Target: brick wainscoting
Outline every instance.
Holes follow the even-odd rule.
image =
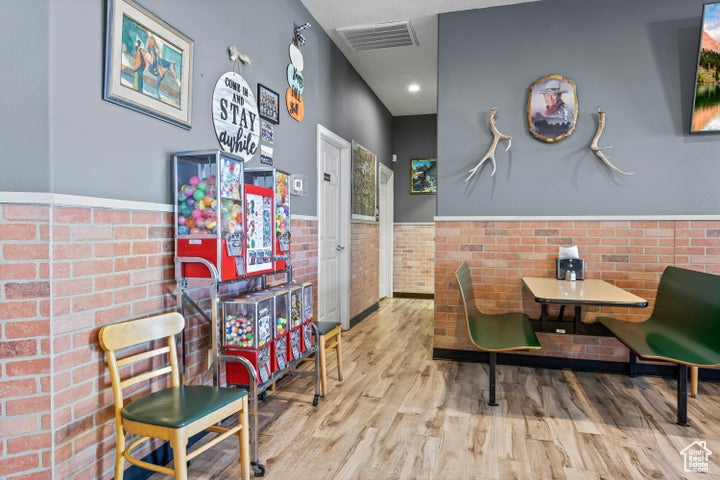
[[[157,209],[132,206],[112,208],[89,206],[67,206],[50,202],[46,204],[0,203],[0,316],[0,477],[16,479],[108,479],[113,476],[114,442],[111,401],[112,397],[103,354],[97,343],[97,332],[102,325],[126,319],[159,313],[175,308],[173,217],[167,205],[158,205]],[[299,282],[310,281],[317,285],[317,221],[293,219],[293,251],[294,279]],[[209,343],[209,326],[189,318],[186,365],[190,376],[207,377],[207,347]],[[101,206],[114,202],[99,200]]]
[[[430,294],[434,293],[435,245],[435,227],[434,223],[402,224],[394,224],[393,271],[393,291],[397,293]]]
[[[379,300],[379,226],[375,223],[351,223],[351,263],[350,282],[351,286],[350,299],[350,320],[376,305]]]
[[[459,291],[453,274],[462,261],[466,261],[471,269],[478,307],[485,312],[522,311],[536,319],[539,315],[540,307],[522,286],[521,276],[554,276],[558,246],[578,245],[581,257],[587,261],[586,278],[602,278],[650,301],[650,307],[646,309],[599,307],[583,309],[583,321],[591,321],[600,314],[640,322],[650,314],[660,277],[665,266],[672,265],[720,274],[720,220],[530,220],[506,221],[438,220],[435,224],[436,258],[435,281],[435,324],[434,347],[439,349],[474,350],[468,338]],[[531,354],[592,360],[627,361],[627,349],[614,338],[555,334],[538,334],[543,348]]]

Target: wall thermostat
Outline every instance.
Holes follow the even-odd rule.
[[[308,196],[307,187],[307,178],[305,175],[295,174],[291,174],[289,184],[290,194],[297,196]]]

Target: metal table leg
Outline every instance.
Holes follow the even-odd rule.
[[[251,467],[255,476],[260,477],[264,476],[265,470],[265,466],[260,463],[258,452],[258,425],[257,412],[258,408],[257,387],[257,375],[254,367],[250,361],[243,357],[222,354],[218,356],[218,363],[225,362],[232,362],[241,363],[246,369],[248,373],[248,378],[251,380],[249,384],[249,412],[251,434],[250,435]]]

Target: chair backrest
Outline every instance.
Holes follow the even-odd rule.
[[[460,289],[465,310],[466,318],[468,318],[474,314],[479,313],[475,302],[473,286],[469,268],[464,261],[456,271],[456,276]]]
[[[653,321],[666,324],[671,324],[673,328],[681,327],[688,336],[696,339],[705,345],[709,342],[720,348],[720,276],[681,268],[672,266],[668,266],[663,273],[658,287],[656,300],[652,315]]]
[[[185,321],[181,314],[174,312],[103,326],[99,332],[99,344],[105,351],[112,384],[116,415],[123,409],[123,389],[157,377],[169,375],[173,386],[180,386],[180,380],[175,336],[183,330]],[[152,345],[150,349],[144,348],[132,348],[158,340],[166,340]],[[132,365],[142,361],[143,365]],[[122,374],[126,378],[121,378],[121,368]]]

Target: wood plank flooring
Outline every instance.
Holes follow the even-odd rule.
[[[259,452],[268,480],[493,479],[720,479],[720,385],[702,381],[698,397],[689,399],[689,428],[675,425],[675,380],[656,377],[636,377],[498,365],[498,407],[487,406],[488,365],[432,360],[433,301],[414,299],[383,299],[379,310],[351,330],[343,333],[344,382],[338,382],[333,354],[329,356],[329,391],[317,407],[312,407],[313,389],[311,377],[293,377],[285,381],[260,404]],[[188,472],[191,479],[212,480],[239,478],[236,442],[231,439],[194,460]],[[711,452],[708,474],[685,473],[681,450],[696,440],[704,441]]]

